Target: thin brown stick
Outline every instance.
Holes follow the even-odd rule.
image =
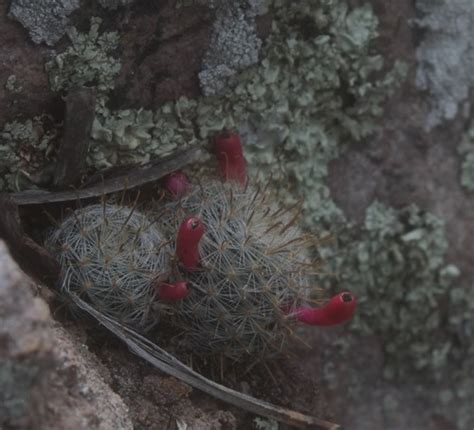
[[[231,389],[206,378],[181,362],[176,358],[149,340],[96,310],[72,293],[71,298],[76,305],[92,316],[125,343],[131,351],[138,355],[160,370],[210,395],[255,414],[280,421],[301,428],[310,428],[322,430],[340,430],[340,425],[277,406]]]
[[[105,179],[102,183],[87,188],[81,189],[56,192],[31,190],[10,194],[10,198],[18,205],[30,205],[61,202],[74,201],[96,197],[137,187],[157,180],[174,171],[179,169],[188,164],[199,159],[202,151],[198,148],[193,148],[177,154],[173,154],[160,160],[156,160],[141,166],[135,166],[129,169],[124,173],[117,177]]]

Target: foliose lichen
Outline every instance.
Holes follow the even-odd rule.
[[[474,122],[468,130],[465,135],[461,143],[458,148],[459,153],[463,158],[461,168],[461,175],[460,180],[462,185],[469,191],[474,191]]]
[[[122,6],[128,5],[132,3],[134,0],[98,0],[102,7],[107,8],[105,9],[115,10]]]
[[[474,76],[472,72],[472,65],[474,61],[474,44],[472,36],[472,0],[466,0],[417,0],[416,5],[421,17],[413,21],[423,32],[423,38],[417,50],[418,68],[416,78],[416,86],[430,94],[430,110],[424,127],[429,130],[447,120],[454,119],[458,112],[460,104],[468,98],[469,90],[474,84]]]
[[[21,83],[18,79],[16,75],[13,74],[9,76],[8,77],[5,83],[5,89],[10,92],[16,94],[20,93],[23,91],[23,87]]]
[[[10,7],[9,16],[20,22],[28,31],[33,42],[38,44],[44,42],[51,46],[60,40],[64,35],[69,24],[68,16],[75,10],[79,8],[80,4],[80,0],[44,0],[40,1],[34,0],[13,0]]]
[[[432,214],[423,211],[413,205],[400,210],[393,209],[375,201],[367,210],[364,225],[359,228],[348,229],[346,233],[338,236],[339,247],[332,258],[329,251],[326,256],[334,272],[338,274],[338,288],[351,290],[360,298],[358,311],[350,327],[357,332],[366,335],[377,335],[384,343],[384,351],[386,355],[385,376],[390,379],[404,376],[411,371],[429,370],[435,374],[447,364],[454,345],[451,341],[438,335],[442,327],[444,318],[441,304],[449,292],[453,279],[459,275],[459,270],[454,265],[445,265],[444,256],[447,246],[443,222]]]
[[[72,45],[45,64],[45,68],[48,73],[51,89],[55,91],[67,90],[75,86],[95,86],[99,92],[105,92],[114,88],[114,80],[121,68],[120,61],[113,56],[119,42],[118,32],[106,32],[99,35],[99,28],[102,22],[100,18],[94,16],[91,20],[90,32],[86,33],[80,33],[74,28],[70,28],[67,33]]]
[[[209,47],[203,59],[202,70],[199,74],[200,83],[204,95],[213,95],[218,94],[228,85],[230,78],[240,71],[258,62],[258,55],[262,42],[257,36],[255,18],[261,10],[257,2],[250,3],[245,0],[238,1],[230,0],[211,1],[208,5],[217,11],[214,23]]]
[[[246,144],[245,150],[252,175],[273,176],[283,202],[291,204],[298,198],[305,198],[305,224],[312,226],[322,218],[343,217],[332,202],[324,182],[329,161],[338,156],[348,141],[362,139],[374,130],[376,117],[382,113],[382,103],[404,76],[404,65],[397,63],[388,73],[382,73],[384,58],[373,51],[372,42],[377,35],[377,19],[368,5],[351,10],[342,0],[309,0],[297,3],[286,0],[275,0],[270,4],[273,20],[273,28],[260,53],[262,59],[258,65],[251,66],[238,75],[237,85],[216,96],[190,100],[182,98],[175,102],[162,105],[153,115],[153,127],[147,115],[145,122],[138,123],[139,117],[132,113],[131,128],[143,131],[147,134],[134,143],[130,157],[159,156],[171,148],[202,143],[224,128],[238,129]],[[95,150],[102,162],[115,162],[123,157],[124,149],[113,136],[115,124],[123,119],[123,114],[104,109],[97,115],[93,135],[98,138],[97,130],[113,137],[104,142],[96,140]]]
[[[49,180],[53,172],[56,147],[56,127],[47,127],[47,124],[52,122],[51,118],[43,116],[23,121],[13,121],[6,124],[0,134],[0,191],[19,191],[26,188],[32,188]]]

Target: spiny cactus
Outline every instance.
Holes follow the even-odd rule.
[[[168,268],[172,248],[157,226],[136,209],[107,203],[102,203],[76,210],[63,220],[61,224],[49,234],[45,244],[57,256],[62,268],[61,289],[67,292],[73,292],[89,301],[95,308],[127,325],[147,329],[158,321],[159,313],[153,308],[160,305],[155,300],[158,293],[156,287]]]
[[[314,239],[297,228],[298,211],[277,207],[270,199],[266,189],[248,184],[245,163],[239,138],[230,132],[216,138],[215,145],[221,174],[228,182],[208,181],[193,187],[181,171],[164,178],[164,183],[174,200],[143,214],[134,209],[111,204],[94,205],[75,211],[48,237],[47,245],[57,255],[63,270],[61,290],[86,297],[96,309],[128,325],[144,330],[156,323],[160,315],[166,310],[167,321],[183,332],[184,347],[199,355],[223,355],[235,360],[246,357],[255,359],[274,356],[283,351],[297,321],[312,325],[334,325],[348,320],[354,312],[356,301],[350,293],[340,293],[322,307],[314,308],[305,304],[312,301],[317,290],[314,277],[319,266],[308,257],[308,243]]]
[[[236,360],[245,355],[271,356],[281,352],[291,334],[295,319],[295,311],[315,290],[312,277],[315,267],[307,257],[305,242],[309,240],[295,225],[295,218],[291,211],[277,208],[267,201],[268,196],[261,188],[243,187],[234,183],[211,182],[196,186],[178,200],[169,203],[159,217],[169,237],[177,237],[176,250],[177,260],[175,269],[192,284],[187,298],[178,304],[171,321],[184,332],[184,344],[195,353],[206,354],[221,353]],[[199,237],[199,264],[193,264],[193,254],[182,255],[183,239],[187,229],[201,230]],[[198,224],[185,225],[184,220]]]

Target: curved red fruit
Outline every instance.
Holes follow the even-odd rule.
[[[165,283],[161,283],[158,288],[158,295],[161,300],[170,301],[175,301],[180,300],[184,298],[188,295],[189,291],[190,283],[186,281],[178,281],[173,284]]]
[[[224,133],[215,137],[214,144],[217,158],[219,163],[221,175],[227,180],[231,180],[236,181],[243,185],[245,184],[247,179],[246,164],[239,135],[232,133]]]
[[[178,231],[176,242],[176,253],[178,258],[182,265],[189,269],[197,268],[200,260],[199,253],[199,243],[204,233],[204,226],[201,220],[194,216],[188,216],[181,224]]]
[[[182,195],[188,191],[191,185],[187,177],[183,172],[179,171],[175,171],[165,176],[164,181],[164,185],[167,190],[171,193],[174,198],[178,197]]]
[[[332,297],[328,303],[321,307],[317,308],[301,307],[296,310],[296,318],[300,321],[306,324],[311,325],[328,326],[340,324],[352,318],[356,308],[356,300],[352,293],[348,292],[343,292]]]

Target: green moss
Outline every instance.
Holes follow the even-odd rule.
[[[458,149],[459,154],[463,157],[461,168],[461,176],[460,180],[462,185],[469,191],[474,191],[474,122],[468,130],[465,135],[461,144]]]
[[[121,68],[120,62],[112,55],[118,46],[119,37],[117,32],[107,32],[99,35],[99,30],[102,20],[96,17],[91,19],[91,25],[89,33],[80,33],[74,28],[69,29],[67,33],[72,45],[46,64],[45,68],[49,75],[50,87],[55,91],[66,90],[75,86],[95,86],[101,92],[106,92],[114,87],[114,80]]]

